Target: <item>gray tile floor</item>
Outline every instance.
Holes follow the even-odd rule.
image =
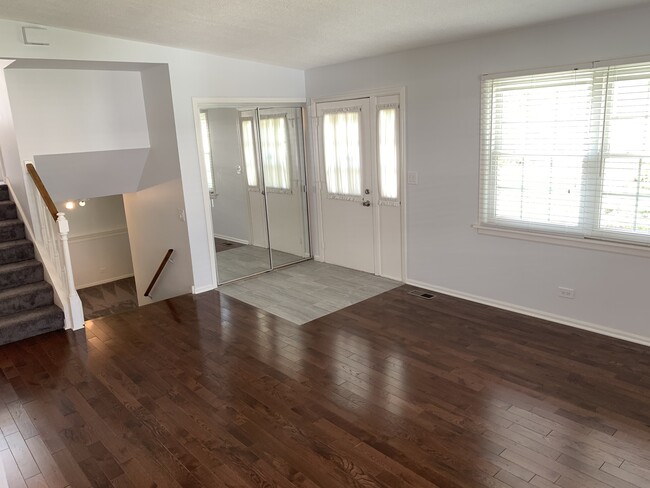
[[[218,291],[281,317],[297,324],[302,324],[389,290],[401,285],[399,282],[350,269],[313,261],[307,261],[251,278],[218,287]]]
[[[237,247],[217,252],[216,259],[219,281],[221,283],[248,276],[261,272],[269,270],[270,268],[269,250],[263,247],[248,245],[240,245]],[[275,250],[272,250],[274,268],[285,264],[302,260],[303,257]]]

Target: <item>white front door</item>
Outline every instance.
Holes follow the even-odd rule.
[[[325,262],[375,274],[374,218],[373,214],[375,198],[372,193],[374,176],[371,152],[369,113],[370,105],[368,98],[324,103],[317,103],[319,142],[319,156],[321,176],[321,213]]]

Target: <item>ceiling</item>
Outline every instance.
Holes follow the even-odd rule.
[[[551,21],[582,14],[643,4],[650,4],[650,0],[181,0],[1,0],[0,18],[15,20],[200,51],[283,66],[303,69],[486,34],[491,32]]]

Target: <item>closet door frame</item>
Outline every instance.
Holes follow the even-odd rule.
[[[216,256],[216,248],[214,240],[214,231],[211,215],[211,204],[207,181],[204,157],[200,149],[202,141],[201,137],[200,110],[208,110],[214,108],[247,108],[254,109],[268,107],[275,107],[303,105],[307,103],[305,98],[232,98],[210,97],[193,97],[192,100],[197,150],[204,208],[205,226],[207,236],[212,283],[200,289],[193,287],[192,291],[196,294],[218,288]],[[307,160],[307,150],[305,150],[305,169],[308,182],[310,167]],[[303,138],[307,139],[307,130],[305,129]],[[308,141],[305,141],[305,146],[308,146]],[[309,218],[307,224],[309,228]]]

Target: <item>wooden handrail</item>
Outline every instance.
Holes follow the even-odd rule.
[[[173,249],[168,249],[168,250],[155,274],[148,287],[144,294],[145,298],[149,296],[158,279],[171,256],[174,251]]]
[[[58,212],[57,208],[35,168],[33,164],[27,162],[26,167],[27,171],[31,177],[39,193],[43,199],[47,208],[55,222],[58,218]]]

